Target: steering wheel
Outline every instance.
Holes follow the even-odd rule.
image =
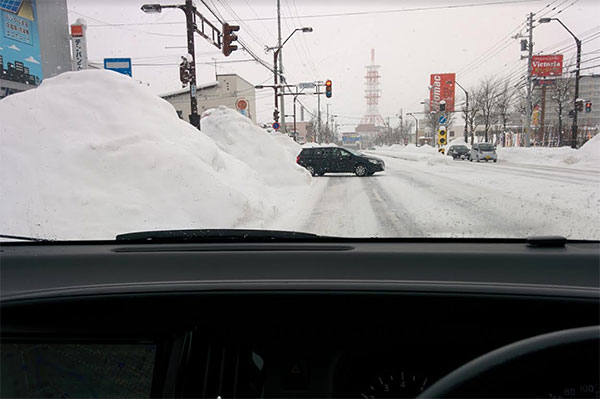
[[[515,342],[487,353],[463,365],[440,379],[420,394],[417,398],[434,398],[445,397],[456,389],[468,382],[475,379],[490,370],[516,359],[533,353],[563,345],[579,343],[592,340],[600,340],[600,326],[585,327],[563,330],[536,336]]]

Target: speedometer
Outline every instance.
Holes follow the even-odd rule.
[[[373,377],[368,385],[364,387],[360,395],[363,399],[390,398],[413,398],[419,395],[427,386],[429,382],[429,378],[418,375],[414,373],[402,371],[395,372],[397,373],[381,374]]]
[[[568,386],[556,391],[549,392],[546,394],[539,397],[543,398],[600,398],[600,393],[598,385],[594,383],[587,384],[580,384]]]

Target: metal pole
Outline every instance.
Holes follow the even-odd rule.
[[[189,118],[191,124],[200,130],[200,119],[198,113],[196,93],[196,77],[195,54],[194,38],[195,20],[195,9],[192,0],[186,0],[184,11],[186,15],[187,35],[188,53],[192,58],[189,69],[190,75],[190,102],[191,112]]]
[[[574,115],[572,125],[572,129],[571,148],[577,148],[577,137],[578,129],[577,114],[578,112],[576,108],[577,106],[577,100],[579,96],[579,89],[580,71],[581,49],[581,42],[578,38],[573,35],[576,41],[577,47],[577,66],[575,80],[575,84]]]
[[[273,116],[274,122],[278,122],[277,118],[275,118],[275,113],[278,109],[278,79],[277,60],[278,50],[277,50],[275,51],[274,52],[274,112]]]
[[[533,45],[533,13],[529,13],[529,22],[528,26],[529,32],[528,57],[527,80],[527,104],[526,127],[525,138],[526,146],[529,147],[530,145],[530,131],[531,127],[532,105],[532,94],[531,81],[532,67]]]
[[[320,98],[320,94],[321,94],[319,89],[320,87],[320,82],[317,82],[316,87],[317,91],[316,92],[318,100],[318,109],[317,116],[318,114],[317,129],[317,142],[320,142],[321,134],[321,117]]]
[[[296,105],[297,95],[293,97],[293,122],[294,134],[294,138],[297,142],[297,134],[296,115]],[[298,90],[296,88],[296,95],[298,92]]]
[[[277,12],[278,34],[279,64],[279,73],[281,76],[279,80],[283,83],[284,82],[283,75],[283,65],[281,47],[282,47],[281,24],[281,0],[277,0]],[[286,132],[285,115],[285,96],[282,94],[285,92],[285,88],[282,88],[281,95],[280,103],[281,108],[280,112],[281,118],[281,131],[285,133]]]

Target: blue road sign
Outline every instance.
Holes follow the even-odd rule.
[[[272,124],[273,129],[277,129],[275,130],[279,129],[280,125],[279,123],[275,122]]]
[[[132,76],[131,58],[104,58],[104,69],[112,70],[125,75]]]
[[[440,116],[439,119],[439,123],[443,124],[446,123],[447,120],[445,116]]]

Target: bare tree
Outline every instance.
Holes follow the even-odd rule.
[[[503,132],[505,132],[507,123],[511,110],[515,93],[513,89],[510,85],[509,81],[505,81],[499,90],[495,99],[495,113],[498,117],[502,125]]]
[[[560,145],[562,141],[563,117],[565,110],[568,109],[571,102],[570,97],[570,92],[572,85],[571,79],[567,78],[562,78],[556,80],[555,86],[553,94],[551,98],[554,104],[558,119],[558,132],[557,130],[558,145]]]
[[[474,98],[470,101],[468,111],[465,104],[462,109],[463,114],[463,118],[467,126],[467,134],[470,135],[470,141],[472,146],[474,139],[474,132],[478,125],[478,116],[480,111],[476,102]],[[473,88],[469,88],[469,93],[472,93],[472,97],[476,94],[477,90]]]
[[[496,99],[498,91],[496,87],[497,83],[494,78],[488,77],[481,81],[475,95],[475,100],[474,102],[476,109],[479,109],[478,119],[484,127],[484,132],[485,142],[488,142],[488,136],[490,128],[496,116]]]

